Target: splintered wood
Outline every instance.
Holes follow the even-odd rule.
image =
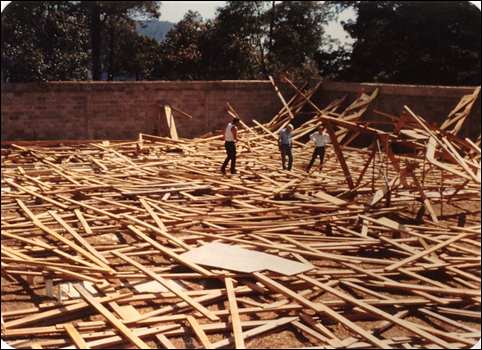
[[[295,93],[291,99],[284,97],[271,79],[284,108],[268,123],[251,122],[235,111],[235,101],[228,101],[229,113],[242,119],[238,149],[238,175],[221,176],[220,167],[226,153],[221,135],[188,139],[178,137],[170,106],[164,107],[171,138],[141,134],[137,141],[66,144],[12,144],[1,149],[2,338],[15,348],[233,348],[324,347],[331,348],[470,348],[480,337],[480,142],[457,137],[480,91],[462,98],[440,129],[428,124],[414,109],[406,106],[399,117],[375,111],[391,120],[380,125],[362,121],[371,102],[378,97],[377,89],[354,100],[340,99],[321,107],[310,101],[319,85],[305,91],[288,81]],[[334,142],[327,147],[323,168],[305,172],[313,150],[306,137],[321,124],[327,127]],[[282,171],[277,142],[279,130],[289,123],[294,123],[294,170]],[[353,148],[348,145],[362,134],[373,140],[368,148]],[[411,149],[410,155],[393,151],[398,142]]]

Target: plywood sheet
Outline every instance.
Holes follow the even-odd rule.
[[[180,256],[197,264],[202,265],[240,272],[249,273],[259,271],[268,270],[285,275],[294,275],[308,271],[315,267],[310,264],[305,264],[279,257],[269,254],[220,243],[210,243],[194,249]]]

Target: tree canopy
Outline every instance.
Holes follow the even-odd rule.
[[[229,1],[218,9],[214,18],[204,20],[198,12],[189,11],[167,34],[164,41],[160,43],[137,33],[134,21],[160,18],[161,1],[128,1],[122,2],[100,1],[12,1],[2,14],[2,79],[13,82],[54,80],[119,79],[207,80],[230,79],[266,79],[268,75],[279,76],[286,75],[294,79],[322,78],[339,80],[423,84],[468,85],[480,84],[480,11],[467,1],[261,1]],[[327,32],[327,24],[338,21],[338,14],[348,9],[355,15],[341,24],[354,41],[351,47],[332,37]]]

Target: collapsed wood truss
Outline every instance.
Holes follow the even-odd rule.
[[[322,107],[310,101],[317,87],[304,91],[288,81],[296,93],[287,102],[271,80],[284,105],[282,109],[269,123],[244,124],[240,134],[238,176],[220,177],[219,168],[225,154],[221,136],[187,139],[179,138],[170,106],[165,108],[171,138],[140,134],[138,141],[85,143],[73,145],[12,145],[2,149],[2,212],[1,223],[2,251],[2,338],[18,348],[67,347],[89,348],[118,346],[155,347],[282,347],[319,346],[333,348],[384,348],[469,347],[480,339],[480,142],[456,137],[478,94],[463,98],[440,129],[433,128],[407,106],[400,117],[387,115],[391,122],[390,130],[382,130],[361,120],[378,91],[364,94],[339,113],[343,98]],[[313,266],[309,271],[289,276],[269,271],[242,272],[206,266],[187,259],[185,253],[213,242],[254,250]],[[302,109],[310,109],[314,116],[294,130],[295,169],[290,172],[281,170],[277,146],[278,130],[295,119]],[[327,127],[333,141],[321,171],[303,172],[313,150],[301,140],[321,123]],[[348,146],[360,134],[369,134],[373,145],[363,150]],[[416,150],[410,157],[393,153],[393,145],[402,142]],[[239,116],[229,103],[230,114]]]

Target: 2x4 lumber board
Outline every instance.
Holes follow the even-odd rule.
[[[348,204],[349,203],[329,194],[323,191],[319,191],[313,195],[314,197],[322,199],[328,202],[337,206],[343,206]]]
[[[228,300],[229,308],[231,316],[231,319],[235,342],[236,349],[244,349],[245,347],[244,340],[242,332],[241,323],[235,294],[233,284],[233,280],[228,277],[225,280],[226,289]]]
[[[432,317],[446,323],[450,325],[468,332],[477,332],[477,330],[467,326],[459,322],[457,322],[447,317],[438,314],[426,308],[416,310],[430,317]]]
[[[232,182],[213,180],[215,179],[209,179],[209,182],[215,183],[216,184],[233,188],[240,189],[247,192],[250,192],[263,195],[264,196],[269,197],[273,194],[268,192],[258,190],[253,188],[251,188],[233,183]]]
[[[291,120],[294,119],[294,116],[286,101],[281,93],[279,89],[275,83],[273,78],[271,77],[273,76],[269,76],[269,79],[275,90],[283,105],[287,111],[289,115]]]
[[[386,342],[382,341],[360,327],[337,312],[323,304],[319,303],[314,303],[301,296],[297,293],[270,278],[258,272],[252,274],[268,288],[280,293],[294,300],[304,306],[318,313],[325,313],[332,318],[341,323],[367,340],[374,345],[383,348],[387,348]]]
[[[69,206],[66,205],[52,199],[44,196],[29,189],[24,187],[17,184],[11,179],[6,179],[5,181],[10,185],[21,190],[22,191],[27,193],[33,196],[41,199],[61,208],[65,210],[69,209]]]
[[[81,224],[86,234],[93,234],[93,232],[86,220],[82,213],[79,209],[74,209],[74,212],[76,216]]]
[[[34,225],[41,229],[41,230],[54,237],[76,251],[78,253],[90,259],[90,254],[82,248],[77,245],[69,240],[65,238],[53,230],[41,223],[37,216],[32,213],[28,208],[21,200],[17,199],[16,201],[20,207],[25,213],[32,221]],[[71,259],[84,265],[95,268],[100,267],[96,264],[93,264],[83,260],[66,254],[61,255],[67,256]],[[54,252],[61,253],[57,248]],[[107,268],[103,270],[108,271]]]
[[[83,301],[73,304],[69,305],[65,305],[61,308],[56,308],[54,309],[36,313],[32,315],[27,316],[11,321],[5,323],[5,327],[8,329],[12,329],[16,328],[37,322],[46,322],[50,320],[60,316],[64,316],[87,308],[89,304]],[[98,301],[102,303],[122,299],[130,296],[132,294],[121,294],[117,293],[106,297],[100,298]]]
[[[257,335],[273,330],[277,328],[282,327],[294,321],[298,320],[298,317],[283,317],[276,320],[268,321],[263,325],[257,327],[244,332],[243,333],[244,339],[255,337]],[[233,339],[229,338],[230,339],[225,339],[212,344],[213,348],[219,348],[228,346],[232,343]]]
[[[439,293],[447,295],[466,296],[472,296],[474,297],[481,296],[481,291],[479,290],[459,288],[444,287],[428,286],[416,284],[399,283],[392,281],[388,281],[384,282],[375,282],[375,284],[384,287],[390,287],[400,289],[409,290],[430,292]]]
[[[108,272],[114,273],[115,271],[110,267],[105,259],[100,259],[103,258],[102,254],[99,252],[92,246],[79,234],[70,226],[55,212],[49,211],[48,213],[69,233],[81,244],[85,247],[85,251],[82,247],[80,247],[87,255],[82,254],[90,259],[90,260],[104,269],[110,271]]]
[[[293,321],[291,324],[303,332],[328,345],[333,346],[332,344],[333,344],[331,340],[313,329],[298,321]],[[321,346],[321,343],[316,345]]]
[[[325,336],[329,339],[329,344],[332,346],[336,347],[340,347],[342,346],[340,340],[334,335],[332,331],[331,331],[320,322],[318,320],[318,322],[310,316],[305,313],[301,313],[300,318],[307,324]]]
[[[103,272],[102,268],[92,268],[81,266],[71,265],[63,263],[58,263],[46,261],[39,261],[22,254],[22,256],[18,253],[15,254],[21,258],[12,257],[8,257],[9,251],[7,247],[2,247],[2,253],[5,253],[5,255],[8,255],[1,260],[7,262],[12,262],[20,264],[39,266],[37,265],[43,266],[48,269],[51,268],[64,268],[72,270],[76,270],[76,269],[85,270],[98,273]],[[84,276],[82,275],[76,275],[79,276]],[[74,272],[72,271],[72,275]]]
[[[354,271],[356,271],[372,278],[376,280],[380,280],[384,282],[381,283],[390,282],[388,283],[394,282],[394,281],[383,275],[379,273],[374,273],[372,272],[355,265],[351,264],[341,263],[344,265],[350,268]],[[431,294],[425,293],[427,292],[416,290],[418,291],[411,290],[413,293],[423,297],[429,300],[438,304],[445,305],[449,303],[450,301],[433,296]]]
[[[149,349],[150,347],[143,341],[137,336],[107,309],[107,308],[103,306],[101,302],[95,298],[84,288],[79,284],[75,284],[74,287],[86,302],[96,309],[99,313],[103,315],[106,319],[128,339],[136,346],[141,349]]]
[[[69,198],[62,195],[57,195],[57,197],[69,202],[80,206],[84,208],[89,209],[96,212],[109,217],[113,219],[119,220],[120,216],[101,209],[95,207]],[[69,209],[71,209],[70,206]]]
[[[305,307],[314,311],[318,313],[322,311],[322,306],[318,303],[314,303],[299,294],[277,282],[265,275],[259,272],[254,272],[253,275],[255,278],[268,288],[272,290],[282,294],[294,300]]]
[[[176,349],[176,346],[163,334],[156,334],[156,337],[159,341],[164,347],[164,348],[169,349]]]
[[[127,219],[129,223],[135,222],[135,223],[155,232],[155,233],[159,234],[170,241],[171,242],[185,250],[189,250],[192,248],[191,247],[179,239],[170,234],[166,231],[156,227],[150,224],[131,215],[127,214],[123,214],[122,216]]]
[[[210,341],[203,329],[198,322],[193,316],[189,315],[187,317],[187,321],[188,321],[196,336],[202,344],[203,348],[208,349],[213,349],[212,343]]]
[[[152,208],[147,202],[144,198],[139,198],[139,201],[152,218],[153,218],[160,230],[167,232],[167,228],[166,227],[162,221],[157,215]]]
[[[325,121],[324,123],[326,127],[326,129],[330,137],[331,142],[333,145],[334,150],[342,169],[345,176],[345,179],[348,185],[350,190],[353,190],[355,186],[354,185],[350,172],[350,171],[346,163],[341,147],[336,138],[336,136],[332,125],[330,121]]]
[[[172,105],[170,105],[171,109],[190,119],[193,119],[193,117],[189,114],[179,109],[179,108]]]
[[[320,288],[325,291],[355,305],[372,314],[392,322],[403,328],[408,330],[415,334],[435,343],[436,344],[445,348],[450,348],[449,344],[443,340],[421,329],[414,324],[396,317],[384,311],[357,299],[343,292],[341,292],[319,281],[301,274],[300,279]]]
[[[177,325],[164,325],[166,326],[161,326],[149,328],[134,329],[133,332],[134,336],[138,337],[138,338],[150,335],[161,334],[172,330],[178,327]],[[87,342],[87,345],[91,348],[105,348],[123,342],[123,337],[115,335],[109,337],[95,340]]]
[[[89,347],[76,328],[70,323],[66,324],[64,324],[64,328],[78,349],[89,349]]]
[[[462,233],[446,241],[440,243],[430,248],[413,255],[403,260],[385,267],[385,271],[392,271],[397,269],[409,263],[417,260],[438,250],[466,237],[469,233]]]
[[[176,141],[179,139],[178,136],[177,131],[172,112],[171,107],[167,105],[165,105],[164,108],[167,124],[168,126],[171,139]]]
[[[158,282],[177,296],[183,300],[205,316],[212,321],[220,320],[219,318],[199,303],[195,301],[173,282],[161,277],[150,269],[134,260],[119,252],[113,251],[112,253],[123,260],[135,267],[144,273]]]

